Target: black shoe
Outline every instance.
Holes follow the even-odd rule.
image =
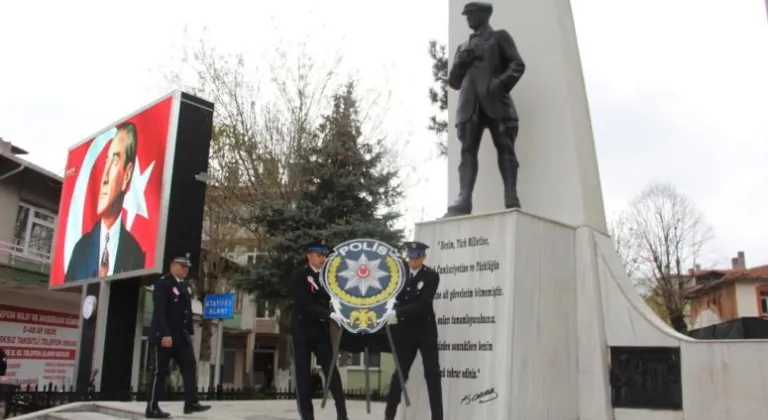
[[[195,404],[185,405],[184,410],[184,414],[190,414],[199,412],[203,412],[208,410],[212,407],[210,406],[202,405],[199,403],[193,403]]]
[[[349,419],[346,415],[344,416],[338,416],[337,419],[340,420],[349,420]]]
[[[472,210],[472,204],[464,202],[458,201],[457,202],[449,206],[443,218],[453,217],[467,215],[471,214]]]
[[[151,409],[147,409],[145,412],[145,417],[149,419],[164,419],[169,418],[171,417],[170,413],[164,412],[163,412],[159,407]]]

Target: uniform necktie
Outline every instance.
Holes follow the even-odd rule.
[[[100,262],[99,275],[101,277],[108,275],[109,269],[110,260],[109,253],[109,248],[108,248],[110,236],[108,232],[105,237],[105,244],[104,251],[101,258]]]

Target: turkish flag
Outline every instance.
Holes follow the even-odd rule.
[[[172,97],[168,97],[108,128],[69,150],[62,190],[49,284],[55,286],[92,279],[98,276],[99,267],[107,271],[107,278],[119,274],[136,273],[155,268],[159,226],[161,214],[164,178],[171,175],[165,173],[165,163],[174,102]]]

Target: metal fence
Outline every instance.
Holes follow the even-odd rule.
[[[115,393],[105,394],[98,392],[79,392],[72,388],[63,388],[51,385],[41,387],[35,386],[29,386],[11,390],[0,390],[0,397],[5,403],[5,409],[4,418],[30,413],[74,402],[115,400],[124,401],[146,401],[146,391],[142,390],[137,391],[129,390],[121,393],[115,398]],[[201,401],[256,400],[291,400],[295,398],[294,392],[289,389],[276,389],[236,388],[213,387],[202,388],[197,392]],[[178,401],[183,400],[183,387],[176,388],[168,387],[163,397],[163,401]],[[345,394],[347,400],[365,400],[366,395],[364,389],[346,389]],[[372,390],[370,394],[370,401],[383,401],[387,396],[377,390]],[[322,398],[322,391],[316,391],[316,398]]]

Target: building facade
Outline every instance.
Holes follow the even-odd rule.
[[[9,351],[9,374],[17,376],[23,383],[44,385],[49,382],[67,386],[73,384],[79,333],[81,287],[57,291],[48,291],[48,279],[61,190],[62,178],[24,159],[26,151],[0,139],[0,292],[0,348]],[[222,385],[235,387],[261,386],[290,387],[289,372],[278,369],[278,350],[280,341],[279,312],[265,303],[258,303],[254,296],[236,292],[235,316],[231,319],[211,322],[211,342],[210,361],[201,361],[198,376],[200,386],[214,385],[216,352],[215,340],[218,327],[224,331],[220,372]],[[68,360],[44,360],[25,358],[24,349],[38,346],[18,342],[39,343],[55,332],[51,329],[46,330],[29,320],[41,314],[55,315],[66,323],[55,328],[57,345],[70,351]],[[137,348],[134,384],[141,387],[148,378],[150,365],[147,336],[152,314],[152,286],[147,286],[141,298],[145,332]],[[223,258],[243,267],[255,264],[259,255],[252,241],[242,234],[239,239],[219,250]],[[370,383],[373,390],[387,391],[395,363],[389,354],[372,354],[369,361]],[[365,384],[363,354],[342,355],[346,360],[339,366],[343,381],[348,389],[363,389]],[[202,336],[202,302],[196,301],[193,306],[197,332],[195,336],[196,354],[200,355]],[[220,281],[218,293],[230,291],[227,281]],[[179,375],[172,375],[171,381],[180,381]],[[212,244],[209,237],[207,245],[219,247],[223,244]]]
[[[78,340],[80,288],[64,291],[49,291],[47,282],[61,190],[61,177],[25,160],[26,151],[0,138],[0,346],[8,355],[8,376],[16,377],[22,384],[35,385],[53,384],[67,386],[73,384]]]
[[[750,318],[768,319],[768,266],[760,266],[747,268],[744,252],[738,252],[737,256],[733,258],[730,269],[692,270],[688,273],[693,277],[693,285],[685,292],[690,304],[691,330],[696,330],[741,319]]]

